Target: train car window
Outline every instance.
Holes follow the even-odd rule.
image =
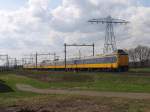
[[[84,64],[84,60],[80,60],[80,64]]]
[[[58,62],[58,65],[64,65],[64,62]]]
[[[95,64],[98,63],[96,64],[100,63],[98,64],[107,63],[115,63],[117,61],[117,57],[113,56],[114,57],[107,57],[99,58],[91,59],[77,60],[71,61],[67,61],[67,64]]]
[[[77,60],[74,60],[74,64],[77,64]]]
[[[99,58],[95,60],[96,62],[94,63],[113,63],[117,61],[117,58],[115,57],[106,57],[104,58]]]
[[[76,60],[77,64],[80,64],[80,61],[82,60]]]
[[[67,61],[66,63],[70,65],[71,63],[71,61]]]

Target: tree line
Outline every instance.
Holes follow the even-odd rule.
[[[128,64],[132,67],[150,67],[150,47],[146,46],[142,46],[140,45],[135,48],[129,49],[128,52],[129,56],[129,60],[130,64]]]

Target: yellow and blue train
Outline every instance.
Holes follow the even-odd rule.
[[[66,62],[62,60],[62,61],[59,60],[47,63],[42,63],[35,66],[36,65],[28,64],[24,65],[24,68],[27,69],[31,69],[48,70],[54,70],[58,71],[62,70],[73,71],[80,71],[78,70],[85,71],[117,71],[128,71],[128,66],[129,60],[128,55],[125,51],[120,49],[121,50],[117,50],[113,53],[108,55],[95,56],[84,58],[68,60]]]

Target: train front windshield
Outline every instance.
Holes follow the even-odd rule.
[[[120,49],[116,51],[115,52],[121,55],[128,55],[128,53],[121,49]]]

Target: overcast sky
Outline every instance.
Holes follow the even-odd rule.
[[[130,21],[130,24],[126,25],[115,25],[115,31],[117,42],[118,48],[128,49],[134,47],[138,45],[150,45],[150,0],[0,0],[0,53],[3,54],[9,53],[7,54],[14,56],[28,54],[38,51],[39,52],[58,52],[58,54],[62,54],[63,50],[63,43],[86,43],[90,44],[95,43],[96,45],[96,52],[101,54],[103,48],[105,33],[105,24],[90,24],[86,21],[93,18],[102,18],[106,17],[110,15],[115,18],[119,18],[124,19]],[[90,49],[84,49],[84,51],[90,52]]]

